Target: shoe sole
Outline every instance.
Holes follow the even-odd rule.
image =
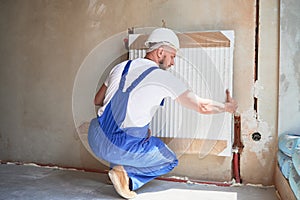
[[[121,184],[118,177],[114,171],[112,170],[110,170],[108,174],[113,185],[115,189],[120,196],[125,198],[127,199],[131,199],[136,197],[136,194],[129,195],[124,193],[124,191],[122,189]],[[132,193],[134,193],[133,191]]]

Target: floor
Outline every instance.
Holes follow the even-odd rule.
[[[112,185],[107,184],[107,174],[86,172],[74,170],[68,170],[56,168],[41,167],[30,165],[0,164],[0,200],[8,199],[11,200],[18,199],[27,200],[60,200],[64,199],[81,200],[90,199],[88,200],[103,199],[121,199],[115,191]],[[186,183],[182,183],[158,180],[153,180],[137,191],[138,196],[134,199],[138,200],[181,199],[221,200],[278,200],[274,187],[260,187],[247,185],[243,186],[219,187],[220,186]]]

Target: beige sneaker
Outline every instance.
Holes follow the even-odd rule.
[[[108,175],[105,182],[107,183],[105,184],[112,185],[113,185],[112,181],[110,179]]]
[[[129,199],[135,198],[137,195],[135,192],[130,190],[129,187],[129,178],[126,172],[122,166],[116,166],[111,170],[110,170],[108,174],[114,186],[114,187],[118,194],[124,198]]]

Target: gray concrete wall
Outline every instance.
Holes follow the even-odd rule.
[[[299,14],[300,6],[300,2],[295,0],[290,1],[282,1],[280,6],[281,10],[280,15],[280,63],[279,106],[279,128],[278,132],[279,134],[290,131],[295,132],[300,134],[300,124],[299,126],[300,118],[300,44],[300,12]]]
[[[97,45],[114,35],[126,31],[128,27],[146,27],[161,26],[162,18],[167,22],[167,26],[179,31],[224,30],[235,30],[234,71],[234,97],[239,101],[239,111],[242,116],[242,132],[245,145],[243,159],[241,163],[242,173],[245,182],[272,184],[272,175],[264,176],[263,172],[269,170],[269,166],[274,164],[274,153],[272,149],[275,145],[277,101],[275,100],[267,105],[272,112],[261,112],[259,118],[261,126],[257,126],[258,121],[253,114],[255,51],[256,1],[235,0],[211,1],[201,0],[195,1],[167,0],[141,1],[137,0],[125,1],[114,0],[66,1],[13,0],[0,2],[0,97],[0,160],[31,162],[90,169],[102,169],[106,168],[100,162],[93,158],[83,145],[78,135],[72,112],[72,100],[76,74],[84,60]],[[277,96],[277,91],[275,85],[278,81],[276,71],[277,49],[278,1],[269,1],[269,3],[262,3],[260,15],[261,19],[260,52],[261,81],[268,76],[269,81],[262,81],[262,85],[266,88],[263,92],[262,105]],[[231,158],[209,156],[201,161],[197,155],[187,155],[180,158],[180,165],[175,169],[174,174],[209,180],[231,180]],[[258,144],[252,141],[250,135],[258,129],[264,136]],[[103,72],[107,66],[96,66]],[[93,104],[92,96],[87,104]],[[110,55],[109,47],[106,53]],[[275,89],[272,93],[269,89]],[[95,85],[95,91],[98,81]]]

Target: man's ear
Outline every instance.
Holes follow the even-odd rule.
[[[159,47],[157,50],[157,54],[158,58],[164,57],[163,56],[164,51],[163,47]]]

